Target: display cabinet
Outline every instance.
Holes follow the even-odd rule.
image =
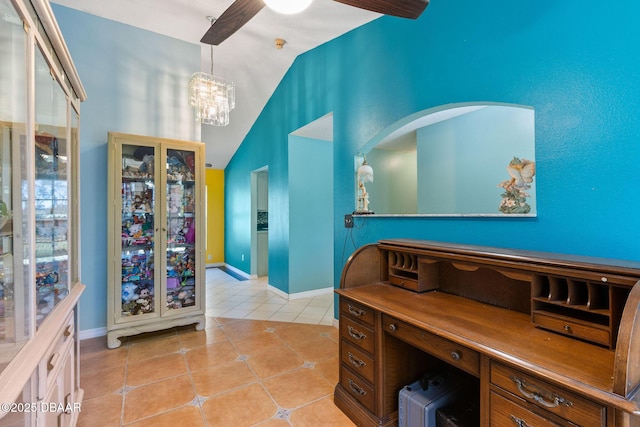
[[[119,337],[195,323],[198,330],[204,329],[204,253],[205,249],[204,226],[204,143],[190,142],[115,133],[109,133],[109,140],[109,271],[108,344],[111,349],[121,345]]]
[[[80,283],[78,185],[79,106],[86,96],[47,0],[0,0],[1,19],[0,24],[0,404],[0,426],[67,426],[76,424],[83,395],[79,380],[77,325],[77,303],[85,285]]]

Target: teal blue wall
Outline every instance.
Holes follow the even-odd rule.
[[[240,253],[248,251],[249,171],[268,162],[276,191],[270,200],[281,200],[280,214],[284,212],[287,190],[287,134],[316,118],[333,111],[334,123],[334,168],[335,280],[336,285],[346,256],[357,246],[383,238],[409,237],[640,260],[640,244],[635,231],[640,229],[637,166],[640,162],[640,79],[636,78],[640,65],[638,53],[640,3],[624,0],[608,3],[606,8],[594,0],[565,0],[560,2],[447,0],[431,2],[422,17],[415,21],[384,17],[298,57],[271,98],[225,171],[227,202],[226,261],[249,271],[239,260]],[[353,211],[353,156],[379,132],[406,115],[442,104],[489,101],[533,106],[536,116],[537,218],[357,218],[351,239],[343,227],[343,215]],[[277,219],[278,209],[270,210],[279,230],[270,241],[270,283],[286,283],[288,252],[287,224]]]
[[[107,289],[107,146],[108,132],[112,131],[186,140],[198,139],[201,133],[193,120],[187,101],[187,83],[192,73],[200,69],[200,46],[139,29],[61,6],[51,4],[58,22],[88,96],[81,106],[80,153],[82,281],[88,286],[80,301],[80,330],[106,327]]]
[[[333,142],[290,135],[289,140],[289,262],[289,285],[287,293],[292,294],[333,287],[334,234],[333,213]]]

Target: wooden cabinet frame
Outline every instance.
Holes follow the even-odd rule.
[[[80,389],[77,303],[85,288],[80,279],[79,224],[79,108],[86,95],[48,0],[12,0],[3,13],[3,30],[10,47],[3,46],[4,53],[13,52],[17,57],[3,56],[3,70],[13,70],[0,76],[3,90],[3,110],[12,112],[0,118],[0,140],[2,147],[2,183],[5,194],[11,188],[11,218],[0,233],[3,239],[14,241],[10,244],[3,244],[3,252],[11,253],[13,260],[6,256],[0,264],[10,291],[0,297],[12,303],[11,313],[4,312],[1,327],[13,329],[0,342],[0,402],[7,404],[15,403],[19,413],[0,412],[0,423],[27,426],[75,426],[84,392]],[[50,183],[50,193],[64,194],[63,197],[43,196],[38,207],[36,188],[44,182]],[[66,412],[58,407],[68,405],[77,410]],[[57,115],[48,110],[55,100]],[[23,410],[26,403],[31,411]]]
[[[120,337],[195,323],[197,331],[205,328],[205,236],[202,232],[205,228],[204,143],[192,142],[118,133],[109,133],[109,137],[108,232],[108,347],[115,348],[120,346]],[[151,295],[144,302],[150,305],[138,310],[134,309],[125,315],[123,300],[124,261],[125,253],[144,252],[146,263],[154,265],[147,277],[131,280],[130,284],[140,289],[143,281],[151,290],[146,291]],[[189,268],[189,285],[178,284],[178,278],[169,278],[167,271],[172,269],[167,255],[178,250],[172,239],[172,228],[174,219],[180,228],[188,222],[195,229],[193,242],[181,244],[181,253],[188,253],[192,264]],[[147,224],[150,228],[145,233],[139,232],[142,242],[130,241],[134,236],[123,237],[125,216],[138,218],[147,215],[154,221]],[[123,204],[139,197],[126,194],[131,186],[144,188],[151,193],[145,207],[141,211],[128,209],[126,214]],[[191,156],[185,176],[172,176],[169,163],[173,155],[167,153],[187,153]],[[144,155],[148,162],[141,162],[139,168],[145,172],[126,172],[124,164],[132,154],[124,151],[135,148],[152,154]],[[167,189],[175,187],[191,193],[188,215],[181,195],[175,200],[182,212],[173,216],[170,206],[172,196]],[[166,300],[172,295],[168,288],[186,290],[195,294],[188,304],[171,304]],[[146,226],[141,224],[140,231]]]

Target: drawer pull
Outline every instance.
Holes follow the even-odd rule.
[[[68,324],[63,333],[64,337],[69,337],[72,333],[72,326]]]
[[[531,392],[526,389],[527,385],[525,380],[512,376],[510,378],[515,384],[522,395],[528,399],[532,399],[536,402],[546,407],[550,408],[554,408],[562,405],[569,407],[573,406],[572,402],[554,393],[549,393]],[[550,396],[554,400],[551,402],[545,400],[546,395]]]
[[[523,420],[513,415],[510,415],[510,418],[514,423],[517,427],[530,427],[530,425]]]
[[[366,314],[366,311],[364,310],[353,307],[351,304],[348,304],[348,310],[350,314],[360,317]]]
[[[458,351],[456,350],[451,352],[451,358],[456,361],[460,360],[462,358],[462,354]]]
[[[359,394],[360,396],[364,396],[366,395],[366,391],[363,389],[351,379],[350,378],[348,379],[349,385],[350,387],[353,392]]]
[[[54,353],[50,358],[47,364],[47,370],[50,371],[54,369],[59,358],[59,354],[58,353]]]
[[[390,324],[389,327],[390,330],[394,332],[397,330],[397,326],[394,324]]]
[[[349,352],[348,353],[348,358],[351,364],[358,368],[361,368],[366,366],[366,362],[363,361],[355,356],[353,353]]]
[[[348,326],[348,332],[351,337],[358,340],[361,340],[366,338],[366,334],[363,333],[350,326]]]

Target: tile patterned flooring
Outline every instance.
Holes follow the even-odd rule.
[[[213,275],[208,271],[208,316],[205,331],[195,331],[193,325],[127,338],[119,349],[107,350],[105,336],[81,341],[81,381],[85,394],[78,426],[161,426],[284,427],[353,426],[349,419],[333,404],[333,389],[338,380],[338,329],[325,323],[327,309],[333,313],[332,300],[326,307],[314,298],[292,305],[282,299],[276,300],[253,282],[218,277],[216,268]],[[289,313],[288,322],[276,321]],[[223,312],[229,317],[209,315]],[[259,320],[251,317],[268,317]]]
[[[333,325],[334,313],[334,294],[330,293],[310,298],[297,299],[288,301],[267,289],[267,277],[243,281],[239,281],[216,268],[209,268],[207,272],[206,288],[207,302],[207,316],[215,317],[238,318],[329,325]]]

